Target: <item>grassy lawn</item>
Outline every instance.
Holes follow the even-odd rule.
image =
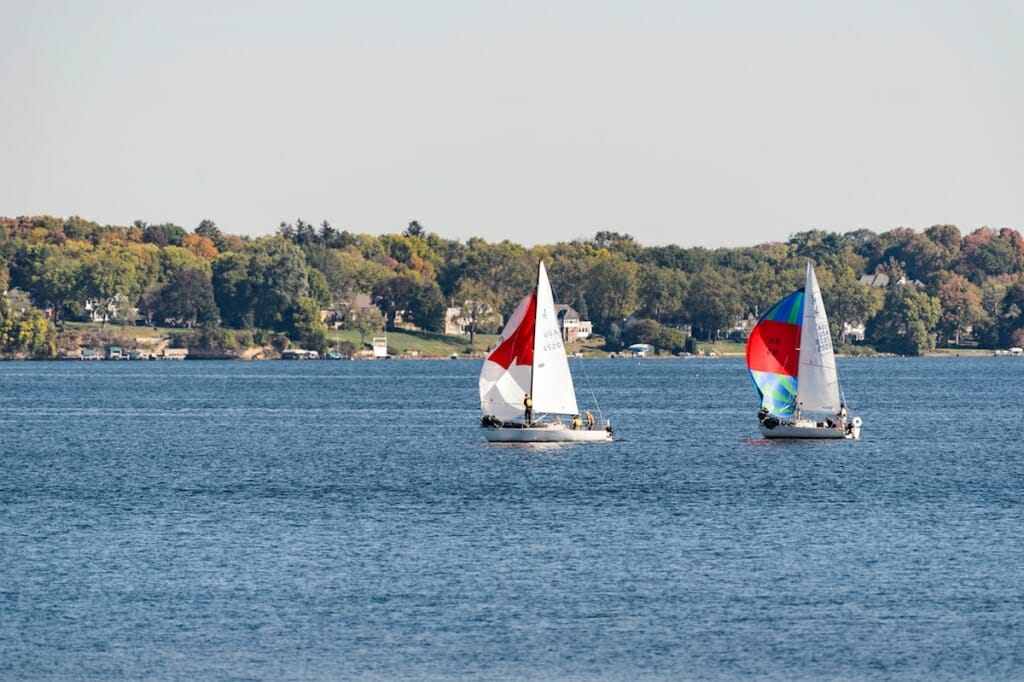
[[[389,352],[395,355],[416,354],[421,357],[447,358],[454,353],[460,356],[481,355],[498,339],[496,335],[477,334],[474,339],[474,344],[470,346],[468,335],[453,336],[437,333],[404,329],[387,332]],[[327,336],[329,345],[346,341],[359,348],[361,339],[359,333],[351,330],[329,330]],[[372,341],[369,334],[366,338],[366,345]]]

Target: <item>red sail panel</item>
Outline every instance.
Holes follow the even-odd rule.
[[[795,377],[798,373],[799,365],[799,346],[801,326],[785,322],[763,319],[753,330],[748,340],[746,351],[747,367],[753,372],[764,372]]]
[[[525,308],[521,304],[514,313],[513,317],[517,316],[522,313],[521,319],[510,335],[505,337],[499,345],[491,351],[487,359],[507,370],[512,366],[514,359],[516,366],[532,366],[536,315],[536,289],[522,302],[527,304]]]

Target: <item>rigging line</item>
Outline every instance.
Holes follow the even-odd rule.
[[[587,384],[587,388],[591,394],[591,399],[592,399],[599,418],[603,420],[603,415],[595,392],[589,378],[589,376],[586,371],[582,356],[577,358],[577,363],[580,368],[584,378],[585,383]]]

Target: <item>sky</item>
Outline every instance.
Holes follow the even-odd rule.
[[[1024,2],[869,0],[854,2],[635,0],[374,0],[205,1],[0,0],[0,216],[75,215],[104,224],[175,223],[189,230],[209,218],[227,233],[263,236],[296,219],[360,233],[397,233],[413,221],[447,239],[511,240],[528,246],[589,238],[602,229],[630,234],[643,244],[718,247],[753,246],[816,228],[837,232],[956,224],[964,234],[983,226],[1021,228],[1024,205]]]

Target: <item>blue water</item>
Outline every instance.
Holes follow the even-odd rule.
[[[754,391],[739,360],[589,361],[573,365],[584,405],[593,391],[620,434],[615,443],[540,447],[486,445],[478,429],[477,361],[86,363],[1,363],[0,385],[0,679],[578,679],[1024,679],[1024,361],[1015,358],[841,359],[846,397],[864,423],[862,442],[766,442],[757,437]]]

